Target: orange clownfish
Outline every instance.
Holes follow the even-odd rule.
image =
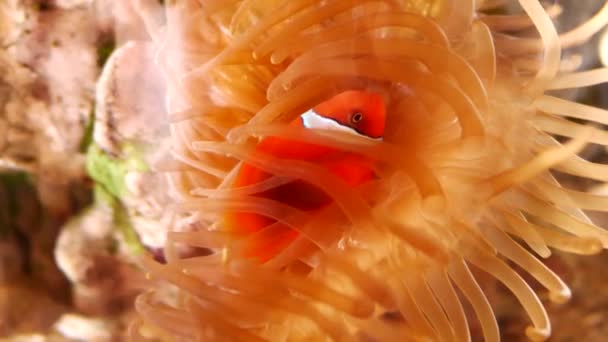
[[[383,99],[379,94],[367,91],[351,90],[341,93],[319,104],[296,118],[291,124],[298,127],[314,129],[338,130],[377,140],[382,140],[385,127],[386,111]],[[363,156],[324,146],[275,137],[267,137],[258,144],[256,150],[283,159],[301,160],[313,162],[326,168],[330,172],[342,178],[349,185],[354,187],[372,179],[374,174],[369,160]],[[296,180],[255,195],[264,198],[272,199],[304,211],[312,211],[320,209],[331,203],[329,196],[315,186],[300,180]],[[246,254],[264,261],[270,259],[284,248],[298,236],[297,232],[285,226],[283,233]],[[250,213],[240,213],[232,215],[233,232],[245,234],[254,233],[275,222],[275,220],[261,215]],[[234,187],[240,187],[258,183],[273,175],[244,162],[235,180]]]

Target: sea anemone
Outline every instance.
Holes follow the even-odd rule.
[[[244,0],[166,1],[163,26],[142,4],[141,8],[158,49],[158,64],[165,74],[172,140],[171,159],[155,166],[167,173],[176,202],[166,209],[175,212],[175,228],[168,235],[163,264],[143,256],[142,263],[150,277],[174,285],[143,293],[135,303],[141,318],[130,328],[133,339],[165,335],[186,340],[360,340],[371,341],[427,339],[449,341],[470,341],[469,321],[478,320],[486,341],[499,341],[499,330],[493,310],[475,275],[481,269],[511,290],[532,321],[525,334],[534,341],[549,338],[552,329],[542,302],[514,265],[524,270],[547,289],[551,301],[561,303],[571,298],[569,287],[541,261],[556,250],[593,255],[608,246],[608,233],[587,219],[584,210],[607,211],[608,198],[562,187],[552,171],[598,181],[608,181],[608,167],[587,161],[577,155],[588,143],[608,145],[607,133],[585,122],[608,123],[608,112],[548,95],[549,91],[590,86],[606,81],[606,70],[576,71],[580,58],[562,59],[562,50],[585,42],[608,21],[608,4],[582,25],[560,36],[551,20],[560,13],[559,5],[546,6],[536,0],[520,0],[522,13],[501,13],[506,1],[445,0]],[[384,141],[376,142],[335,131],[297,129],[287,124],[308,109],[338,93],[353,89],[373,90],[383,96],[388,110]],[[314,163],[279,158],[256,150],[256,144],[269,135],[358,153],[376,162],[376,179],[354,188]],[[281,233],[273,226],[248,234],[237,233],[225,217],[238,211],[267,216],[297,232],[297,239],[263,262],[247,256],[247,249]],[[332,204],[318,211],[306,211],[255,195],[288,179],[314,184],[332,199]],[[276,177],[250,186],[236,187],[232,185],[244,161]]]

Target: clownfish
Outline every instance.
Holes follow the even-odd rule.
[[[370,91],[350,90],[341,93],[315,106],[292,121],[291,125],[307,129],[337,130],[375,140],[382,141],[385,128],[386,112],[384,100],[379,94]],[[328,147],[271,136],[265,138],[257,145],[256,150],[283,159],[309,161],[322,166],[335,175],[341,178],[350,186],[354,187],[370,180],[374,177],[371,161],[360,155]],[[295,180],[255,195],[263,198],[272,199],[304,211],[313,211],[321,209],[331,203],[331,198],[320,189],[301,180]],[[231,231],[245,235],[254,233],[275,222],[275,220],[261,215],[250,213],[236,213],[231,218]],[[298,236],[297,232],[285,226],[283,233],[246,254],[265,261],[277,254]],[[244,162],[232,186],[240,187],[258,183],[273,175]]]

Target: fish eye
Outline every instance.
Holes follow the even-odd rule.
[[[360,112],[354,112],[351,116],[351,123],[356,124],[358,124],[363,118],[363,114]]]

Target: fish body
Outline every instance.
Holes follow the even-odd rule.
[[[338,130],[380,141],[384,133],[386,112],[384,102],[380,95],[368,91],[350,90],[339,94],[305,112],[293,121],[291,125],[307,129],[317,129]],[[267,137],[258,144],[255,150],[283,159],[313,162],[325,168],[330,172],[344,180],[347,184],[354,187],[370,180],[374,177],[373,165],[371,160],[355,153],[343,151],[329,147],[277,137]],[[259,197],[271,199],[304,211],[313,211],[321,209],[331,203],[331,198],[320,189],[301,180],[296,180],[255,195]],[[285,226],[270,241],[264,241],[247,254],[265,261],[277,254],[297,237],[299,233]],[[244,234],[253,234],[274,223],[275,219],[252,213],[238,213],[233,215],[231,221],[232,231]],[[273,175],[244,162],[235,180],[234,187],[240,187],[258,183],[273,176]]]

